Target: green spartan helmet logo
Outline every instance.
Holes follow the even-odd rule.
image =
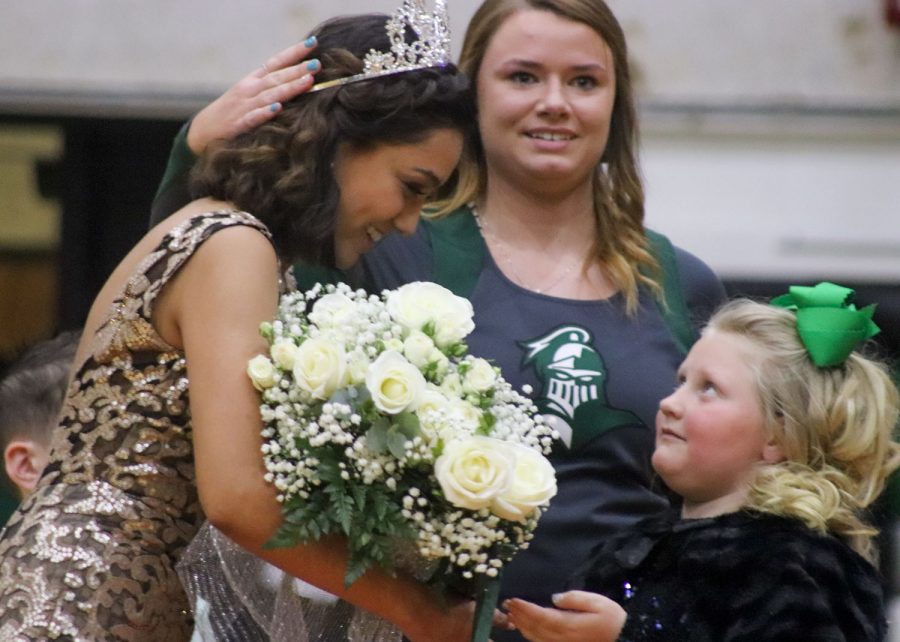
[[[527,350],[522,365],[533,365],[536,375],[543,383],[541,394],[534,402],[560,434],[567,446],[574,448],[584,444],[603,432],[618,426],[640,424],[640,420],[631,412],[614,409],[607,404],[605,389],[606,369],[602,358],[592,345],[592,335],[585,329],[571,324],[557,329],[539,338],[519,343]]]

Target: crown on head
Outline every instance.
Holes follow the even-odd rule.
[[[392,13],[386,24],[386,30],[390,44],[390,51],[383,52],[372,49],[364,56],[364,69],[361,73],[316,84],[309,91],[316,91],[331,87],[398,73],[446,65],[451,62],[450,49],[451,40],[446,5],[446,0],[435,0],[433,12],[428,12],[425,7],[425,0],[403,0],[401,6]],[[416,39],[411,43],[407,43],[405,38],[407,25],[416,33]]]

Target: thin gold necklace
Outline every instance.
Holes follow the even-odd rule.
[[[498,251],[501,260],[507,266],[514,281],[521,286],[538,294],[547,294],[559,285],[566,277],[570,275],[575,267],[579,262],[577,258],[572,260],[562,272],[548,285],[541,287],[536,287],[531,284],[519,274],[508,252],[506,243],[494,234],[487,222],[477,211],[473,203],[469,207],[483,237],[490,242]]]

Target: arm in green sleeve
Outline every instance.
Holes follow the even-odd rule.
[[[190,171],[198,158],[187,145],[187,134],[190,124],[189,120],[181,129],[175,138],[164,174],[153,201],[151,208],[150,226],[152,227],[188,203],[191,199],[188,187],[188,179]]]

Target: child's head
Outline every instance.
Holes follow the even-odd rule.
[[[64,399],[69,371],[77,347],[79,334],[67,331],[53,339],[36,344],[21,355],[10,367],[0,382],[0,448],[4,456],[4,470],[8,480],[24,496],[33,489],[46,464],[50,438]]]
[[[847,302],[853,291],[846,290],[843,303],[809,301],[801,303],[799,327],[797,310],[741,300],[729,303],[714,315],[695,349],[703,351],[705,341],[723,336],[734,338],[743,348],[745,369],[751,374],[764,446],[750,476],[744,506],[797,518],[813,528],[835,532],[849,541],[857,550],[867,555],[873,530],[860,521],[859,512],[874,501],[883,489],[886,477],[900,464],[900,447],[890,439],[898,418],[898,392],[883,365],[858,353],[852,347],[873,334],[870,311],[860,311]],[[736,355],[720,352],[723,367]],[[796,302],[782,299],[782,305]]]

